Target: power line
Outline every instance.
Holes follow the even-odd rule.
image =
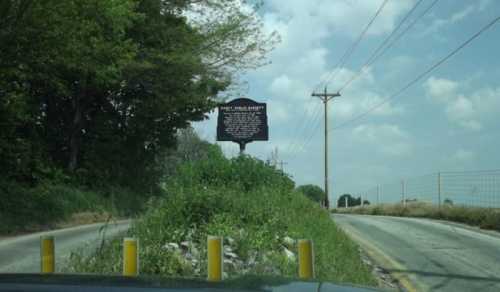
[[[464,42],[443,58],[441,59],[404,86],[399,90],[390,96],[361,114],[355,117],[350,120],[344,122],[336,127],[332,128],[331,131],[333,131],[346,126],[366,116],[378,108],[396,98],[402,93],[409,88],[419,81],[428,74],[434,70],[445,62],[478,37],[485,31],[492,27],[494,24],[500,20],[500,15],[494,19],[484,26],[477,32]]]
[[[308,147],[311,142],[313,137],[315,137],[321,124],[321,118],[322,116],[320,115],[321,109],[320,104],[317,104],[316,110],[314,115],[309,126],[312,130],[307,133],[307,132],[304,140],[296,145],[295,151],[291,151],[291,155],[293,155],[302,149],[304,149]]]
[[[353,53],[364,37],[371,26],[375,20],[379,15],[388,2],[390,0],[384,0],[379,7],[368,23],[358,37],[353,43],[346,51],[343,56],[342,56],[334,67],[334,69],[329,75],[324,82],[325,85],[335,78],[340,69],[344,66],[349,58]],[[320,82],[313,91],[317,91],[322,83]]]
[[[310,143],[312,138],[318,133],[318,130],[321,124],[321,116],[318,110],[318,113],[313,122],[311,125],[312,126],[311,131],[308,132],[309,136],[306,136],[304,140],[300,143],[297,149],[297,152],[308,147]]]
[[[308,147],[312,140],[312,138],[314,138],[318,132],[319,127],[320,129],[321,121],[321,117],[318,112],[318,115],[314,122],[314,126],[312,131],[308,132],[311,134],[308,136],[307,137],[299,148],[300,149],[304,149]]]
[[[317,90],[321,85],[323,83],[328,84],[335,76],[340,67],[343,67],[349,58],[353,53],[366,34],[369,29],[375,20],[379,15],[388,2],[390,0],[384,0],[379,7],[376,12],[365,27],[358,37],[353,43],[346,51],[339,60],[334,68],[334,70],[329,73],[325,81],[321,81],[317,84],[313,90],[313,92]],[[298,138],[304,134],[298,134],[292,139],[291,146],[286,149],[292,149],[289,155],[294,155],[296,151],[300,150],[308,142],[308,138],[304,142],[300,142]],[[319,127],[319,117],[315,122],[314,117],[320,115],[318,111],[309,122],[309,126],[317,125],[310,136],[310,137],[314,137],[314,133]],[[302,132],[307,133],[308,126],[300,128]],[[297,139],[298,142],[292,141]],[[301,133],[299,131],[295,133]],[[308,123],[306,122],[304,125]]]
[[[381,44],[367,60],[361,68],[360,72],[354,75],[345,83],[341,87],[338,91],[342,91],[350,85],[354,81],[366,72],[366,68],[376,62],[389,49],[410,29],[424,16],[432,9],[439,0],[435,0],[419,15],[398,35],[390,42],[389,41],[394,35],[401,27],[402,25],[409,17],[421,3],[424,0],[419,0],[413,7],[405,16],[402,20],[397,26],[391,33]]]
[[[302,111],[300,117],[297,121],[299,123],[297,127],[293,128],[290,128],[290,132],[292,133],[293,137],[288,143],[288,147],[286,147],[286,154],[284,155],[290,155],[291,152],[293,152],[299,142],[299,138],[301,135],[300,133],[305,131],[308,125],[312,119],[311,116],[314,118],[315,114],[311,115],[307,114],[316,111],[316,108],[312,109],[308,108],[306,110]],[[309,102],[312,98],[312,97],[309,98],[307,102]],[[302,119],[303,120],[305,121],[301,123]]]
[[[317,118],[320,112],[320,108],[319,104],[315,103],[315,107],[311,110],[310,109],[311,114],[306,118],[308,118],[303,124],[302,122],[303,127],[299,127],[299,128],[296,132],[295,138],[298,138],[304,135],[304,134],[307,135],[307,129],[312,126],[316,123],[315,121]],[[301,141],[297,139],[295,142],[294,140],[292,144],[288,149],[290,153],[289,155],[292,155],[296,153],[301,147],[302,146],[298,146],[303,143]],[[303,133],[301,134],[297,134],[301,132]]]

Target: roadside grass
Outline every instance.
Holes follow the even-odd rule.
[[[332,212],[341,213],[347,213],[373,215],[381,215],[407,217],[416,217],[427,218],[451,221],[479,227],[483,229],[500,231],[500,210],[493,208],[469,207],[449,205],[442,205],[440,209],[438,206],[425,203],[418,202],[414,203],[408,203],[406,207],[401,204],[386,204],[347,208],[339,208],[332,210]]]
[[[87,211],[77,212],[72,214],[63,220],[57,222],[53,224],[56,229],[63,228],[67,228],[82,225],[95,223],[102,222],[107,222],[113,219],[117,219],[115,215],[107,211],[99,210],[101,211]]]
[[[88,190],[60,183],[47,182],[41,183],[34,187],[27,187],[14,182],[0,180],[0,191],[2,199],[0,203],[0,234],[6,235],[44,230],[54,228],[65,227],[96,222],[111,217],[129,216],[140,211],[139,196],[127,189],[111,188],[105,191]]]
[[[294,190],[294,184],[286,175],[261,161],[248,157],[241,157],[229,160],[223,157],[222,153],[212,153],[209,159],[182,165],[174,178],[168,181],[165,188],[166,196],[149,201],[147,211],[133,225],[127,236],[138,238],[140,242],[140,274],[179,277],[206,278],[206,240],[208,235],[224,236],[224,268],[228,278],[249,275],[281,276],[295,278],[297,274],[297,240],[304,238],[314,240],[316,278],[325,281],[341,282],[373,286],[377,283],[368,266],[361,260],[358,248],[334,223],[327,212],[300,193]],[[66,272],[110,274],[121,273],[122,253],[122,239],[114,239],[103,245],[89,256],[80,251],[73,254]]]

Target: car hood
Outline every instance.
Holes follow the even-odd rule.
[[[143,276],[134,278],[119,276],[73,275],[61,274],[46,275],[34,274],[0,274],[0,291],[34,291],[38,292],[53,291],[74,291],[78,292],[97,291],[122,291],[126,292],[147,291],[173,291],[194,292],[202,291],[206,292],[241,291],[263,291],[270,292],[301,291],[328,292],[332,291],[339,292],[350,292],[381,291],[376,289],[322,282],[313,282],[299,281],[295,279],[268,277],[247,276],[215,283],[197,279],[183,279],[151,277]]]

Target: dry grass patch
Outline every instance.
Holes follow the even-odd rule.
[[[348,208],[338,208],[331,211],[337,213],[350,213],[355,214],[378,215],[394,216],[407,217],[417,217],[437,219],[467,224],[473,226],[477,226],[483,229],[500,231],[500,209],[476,207],[469,207],[448,205],[444,205],[440,207],[428,203],[418,202],[413,203],[408,203],[405,207],[401,204],[386,204]]]

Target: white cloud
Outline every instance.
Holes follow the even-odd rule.
[[[470,98],[480,113],[493,114],[497,115],[500,109],[500,87],[495,88],[485,88],[478,90],[470,95],[469,99]]]
[[[480,0],[478,5],[478,9],[479,11],[483,11],[494,1],[490,0]]]
[[[314,0],[307,1],[301,0],[290,0],[285,3],[281,0],[271,0],[266,3],[267,9],[262,17],[266,32],[277,31],[281,36],[282,41],[271,54],[272,64],[257,71],[260,76],[264,75],[273,80],[286,71],[288,76],[292,80],[300,79],[303,83],[308,85],[310,91],[318,81],[318,76],[322,76],[328,71],[330,51],[326,48],[330,46],[330,39],[333,34],[343,34],[353,39],[360,33],[370,16],[374,14],[381,1],[369,1],[355,2],[346,0],[336,1]],[[391,30],[399,16],[410,8],[413,0],[405,0],[403,1],[390,1],[367,33],[373,35],[380,35]]]
[[[458,122],[461,127],[468,130],[475,131],[480,131],[483,127],[482,125],[479,121],[475,120],[463,120],[465,121],[460,121]]]
[[[424,88],[430,99],[440,105],[444,105],[444,111],[448,119],[465,129],[473,131],[480,131],[483,127],[483,123],[487,122],[493,118],[500,108],[500,87],[495,89],[489,88],[485,88],[477,90],[471,94],[459,94],[459,92],[465,92],[464,83],[442,78],[438,78],[431,76],[424,84]]]
[[[424,84],[429,104],[419,104],[418,112],[406,115],[416,103],[388,103],[361,121],[367,123],[360,126],[332,132],[330,148],[332,193],[367,187],[392,180],[396,177],[408,177],[440,170],[487,168],[479,160],[481,153],[494,151],[496,115],[500,108],[500,90],[493,88],[480,89],[474,85],[486,82],[493,75],[487,67],[478,68],[485,75],[469,80],[476,72],[472,71],[463,76],[461,68],[449,67],[460,80],[434,77]],[[327,75],[340,56],[356,37],[382,1],[324,0],[267,0],[261,14],[266,32],[277,31],[283,40],[270,55],[271,64],[243,76],[250,83],[250,97],[267,101],[270,132],[270,141],[248,144],[248,154],[265,159],[275,147],[279,147],[280,157],[289,163],[286,170],[293,173],[300,183],[322,183],[323,149],[323,104],[316,98],[311,98],[310,93],[321,77]],[[408,38],[383,62],[370,69],[329,105],[331,127],[352,118],[379,103],[417,73],[425,63],[436,57],[423,51],[421,39]],[[329,86],[329,91],[334,91],[357,72],[353,64],[360,64],[383,39],[394,25],[416,0],[404,1],[390,1],[349,62],[353,67],[341,69]],[[433,9],[442,19],[436,22],[457,21],[457,29],[467,25],[466,19],[483,16],[465,9],[467,5],[479,3],[479,0],[447,10]],[[439,117],[430,115],[437,109],[452,126],[447,129],[438,126],[427,129],[421,128],[437,121]],[[236,143],[224,142],[225,152],[237,156],[238,150]],[[419,21],[423,32],[437,18],[430,16]],[[443,46],[432,38],[426,40],[425,47]],[[421,91],[412,87],[407,93],[418,99]],[[211,130],[211,140],[215,134],[215,122],[201,131]],[[414,123],[413,118],[422,116],[429,123]],[[464,129],[482,132],[464,137]],[[448,37],[448,24],[438,35]],[[464,142],[469,148],[459,149]],[[490,165],[499,160],[492,157]],[[484,9],[493,10],[493,5]]]
[[[291,83],[292,83],[289,77],[285,74],[281,75],[272,81],[271,88],[270,88],[272,93],[276,95],[280,95],[284,92],[288,92],[289,91],[291,87]]]
[[[475,153],[471,151],[468,151],[463,149],[459,149],[453,154],[452,159],[460,161],[464,161],[471,160],[475,158]]]
[[[446,102],[452,98],[456,93],[458,87],[458,83],[451,80],[438,78],[431,76],[424,84],[424,86],[430,96],[434,101],[441,102]]]
[[[354,142],[363,143],[367,148],[378,151],[380,153],[391,156],[401,156],[410,154],[412,150],[410,135],[399,127],[398,125],[390,124],[382,124],[378,125],[372,124],[365,124],[358,126],[353,130],[352,134]]]
[[[449,20],[451,23],[455,23],[460,21],[464,19],[471,14],[476,11],[476,7],[472,6],[474,5],[470,5],[468,6],[462,10],[453,14],[450,18]]]
[[[473,102],[469,99],[461,95],[452,100],[449,102],[445,110],[446,114],[453,120],[467,120],[471,118],[475,115],[475,111]]]
[[[280,123],[280,124],[288,120],[289,118],[289,108],[287,104],[281,101],[277,100],[269,100],[266,102],[267,104],[268,124],[273,125],[275,124],[273,123]]]
[[[309,96],[319,81],[318,77],[328,75],[331,61],[331,38],[335,35],[354,40],[383,1],[319,0],[290,0],[285,3],[281,0],[270,0],[265,3],[265,10],[262,15],[265,32],[277,31],[281,37],[281,41],[270,55],[272,64],[249,74],[251,78],[265,80],[264,89],[269,101],[279,101],[280,105],[286,104],[288,111],[287,115],[280,109],[271,109],[278,104],[269,104],[270,116],[276,114],[275,121],[284,122],[286,118],[292,127],[301,128],[300,123],[314,124],[310,121],[322,114],[321,102]],[[375,80],[370,67],[367,72],[360,78],[345,92],[346,96],[330,104],[332,115],[332,122],[348,119],[368,109],[382,100],[384,96],[372,90]],[[380,36],[390,31],[400,16],[411,8],[415,0],[389,1],[368,32],[367,36]],[[335,90],[357,72],[342,68],[329,86],[329,90]],[[373,115],[388,116],[402,112],[401,108],[388,104],[375,111]]]
[[[327,72],[320,78],[324,81],[329,81],[329,86],[334,87],[332,88],[337,88],[343,85],[347,82],[351,80],[350,79],[361,72],[351,70],[347,68],[340,68],[340,69]],[[364,87],[373,85],[375,82],[375,77],[373,76],[372,67],[366,67],[361,69],[363,74],[359,78],[354,81],[349,89],[352,90],[352,85],[362,86]]]
[[[334,102],[333,108],[332,110],[334,118],[340,121],[347,120],[367,111],[382,103],[387,97],[373,90],[373,86],[376,82],[375,78],[372,73],[371,68],[366,68],[364,74],[342,93],[342,96],[338,98],[338,102]],[[376,109],[371,114],[378,116],[390,116],[400,114],[404,112],[404,109],[400,106],[395,106],[390,103],[386,103]],[[336,75],[336,80],[333,85],[340,86],[350,79],[356,72],[343,68]]]
[[[287,74],[281,75],[274,79],[269,86],[269,90],[272,96],[271,100],[278,100],[285,103],[290,104],[303,103],[309,100],[310,92],[310,88],[301,80],[296,78],[292,80]]]
[[[318,35],[324,35],[328,32],[333,32],[348,35],[355,38],[366,24],[367,20],[371,18],[379,7],[382,1],[360,1],[340,0],[336,1],[324,0],[311,0],[307,1],[301,0],[288,0],[284,6],[283,0],[269,0],[271,8],[278,10],[290,19],[301,16],[301,20],[296,20],[304,25],[310,21],[324,25],[315,27]],[[400,0],[398,1],[390,1],[386,6],[371,28],[368,32],[369,35],[379,35],[392,29],[397,18],[401,13],[408,10],[414,1],[412,0]],[[314,33],[311,29],[310,33]]]
[[[409,55],[399,55],[387,58],[383,63],[376,63],[375,67],[382,65],[384,69],[384,74],[380,77],[387,81],[391,83],[396,82],[400,82],[402,77],[407,78],[413,77],[415,73],[414,71],[419,67],[421,60]]]
[[[422,38],[431,34],[438,38],[442,38],[442,34],[436,34],[439,30],[443,28],[448,26],[455,25],[465,19],[472,14],[480,12],[484,10],[489,4],[489,0],[484,1],[477,1],[475,5],[469,5],[463,8],[459,11],[452,13],[449,17],[445,18],[438,18],[433,21],[420,35]]]

